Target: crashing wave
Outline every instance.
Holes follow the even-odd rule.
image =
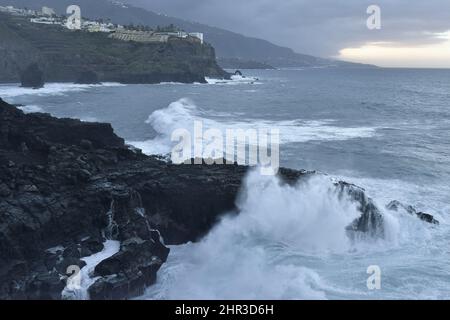
[[[171,136],[174,131],[178,129],[186,129],[193,135],[195,121],[202,122],[204,131],[211,128],[217,129],[225,134],[227,129],[239,129],[244,130],[253,129],[257,130],[266,129],[278,129],[280,132],[280,144],[308,142],[311,141],[342,141],[361,138],[370,138],[376,134],[377,128],[367,127],[343,127],[335,126],[333,120],[312,121],[299,119],[290,120],[272,121],[260,119],[243,119],[242,114],[234,114],[230,113],[224,114],[205,110],[198,108],[194,102],[189,99],[184,98],[170,104],[168,107],[154,111],[146,121],[156,133],[155,138],[147,141],[129,141],[129,143],[140,149],[145,153],[150,155],[157,154],[162,155],[169,154],[176,142],[171,142]],[[202,142],[207,145],[207,140]]]

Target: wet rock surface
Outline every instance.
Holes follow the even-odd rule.
[[[18,15],[11,15],[0,12],[0,83],[15,83],[19,81],[21,72],[31,63],[39,63],[39,69],[43,71],[47,82],[75,82],[85,84],[94,84],[99,82],[120,82],[129,84],[140,83],[147,84],[165,82],[193,83],[195,82],[206,83],[205,77],[225,78],[229,79],[230,75],[217,64],[215,50],[210,44],[176,39],[171,39],[166,43],[142,43],[122,41],[109,38],[107,33],[73,32],[54,26],[49,26],[30,22],[29,18]],[[30,77],[23,78],[23,86],[41,87],[40,73],[30,72]]]
[[[221,215],[234,209],[234,201],[247,168],[235,166],[174,166],[129,149],[108,124],[85,123],[70,119],[57,119],[44,114],[27,114],[0,100],[0,299],[59,299],[64,287],[67,267],[71,265],[84,266],[82,259],[102,250],[105,239],[119,240],[122,245],[119,253],[98,266],[105,278],[91,288],[93,298],[128,298],[142,291],[144,287],[155,281],[157,271],[167,257],[168,250],[160,240],[160,234],[167,244],[178,244],[197,240],[207,233]],[[120,261],[120,267],[111,274],[106,274],[106,264]],[[111,279],[116,275],[115,285],[111,287]],[[130,288],[122,292],[113,288]]]
[[[386,206],[388,210],[395,211],[403,210],[407,213],[414,216],[418,217],[421,220],[428,223],[438,225],[440,224],[440,222],[434,218],[434,216],[430,214],[418,211],[414,207],[410,205],[406,205],[396,200],[395,200],[391,202]]]
[[[67,267],[75,265],[81,268],[85,265],[83,258],[102,251],[105,240],[117,240],[121,243],[119,252],[96,265],[92,275],[100,278],[88,289],[91,299],[127,299],[141,294],[145,287],[155,282],[158,269],[166,260],[170,250],[164,245],[174,245],[200,240],[224,214],[238,211],[235,202],[249,168],[236,165],[175,165],[144,155],[140,151],[128,148],[122,139],[115,135],[110,124],[86,123],[71,119],[57,119],[45,114],[27,114],[0,100],[0,299],[60,299],[67,277]],[[382,214],[360,188],[339,181],[337,188],[359,204],[361,215],[349,228],[355,231],[382,234]],[[315,173],[281,168],[280,176],[285,183],[293,184]]]
[[[347,231],[360,232],[364,233],[372,237],[384,237],[384,217],[371,198],[367,197],[363,189],[355,185],[340,181],[336,185],[340,193],[340,197],[349,196],[351,200],[355,201],[358,205],[358,210],[362,213],[361,217],[355,220],[347,229]]]

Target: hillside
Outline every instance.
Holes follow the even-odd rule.
[[[189,32],[203,32],[207,42],[213,45],[219,58],[231,58],[256,62],[275,67],[302,67],[315,66],[361,67],[365,65],[325,59],[315,57],[296,53],[291,49],[275,45],[267,41],[242,35],[222,29],[209,26],[163,15],[129,5],[124,5],[116,1],[102,0],[0,0],[0,5],[14,5],[18,7],[39,8],[45,5],[54,8],[60,13],[64,13],[68,5],[77,4],[81,7],[83,16],[91,18],[98,18],[111,19],[113,23],[128,24],[132,23],[153,26],[151,27],[173,24]]]
[[[217,61],[220,66],[225,69],[263,69],[267,70],[271,69],[275,69],[274,67],[265,63],[260,62],[252,60],[246,60],[235,58],[219,58]]]
[[[0,82],[18,82],[20,73],[27,65],[36,61],[45,71],[46,80],[54,82],[66,81],[70,82],[75,81],[83,71],[94,71],[99,75],[100,81],[112,81],[126,83],[156,83],[165,81],[188,82],[204,82],[204,76],[223,77],[227,74],[216,64],[214,48],[209,45],[174,40],[167,43],[152,43],[148,44],[127,42],[109,39],[105,33],[91,33],[79,31],[70,31],[60,26],[54,26],[30,23],[27,18],[0,14]]]

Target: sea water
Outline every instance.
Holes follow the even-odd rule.
[[[306,69],[297,70],[243,71],[254,80],[233,82],[209,80],[209,84],[191,84],[129,85],[109,84],[93,86],[50,84],[39,90],[20,89],[15,85],[0,85],[0,96],[10,103],[21,104],[24,112],[47,112],[57,116],[112,123],[116,133],[148,154],[165,154],[171,151],[170,133],[179,128],[191,129],[194,121],[202,121],[206,127],[224,129],[275,128],[280,129],[280,147],[281,165],[299,169],[316,170],[322,174],[303,184],[285,187],[274,177],[263,177],[254,172],[247,177],[238,202],[240,216],[227,216],[199,243],[173,246],[167,262],[159,272],[157,284],[148,289],[143,299],[392,299],[450,299],[450,293],[450,182],[450,70],[378,69]],[[344,229],[358,214],[354,203],[348,199],[337,197],[331,185],[336,178],[362,186],[383,212],[386,232],[384,239],[350,240]],[[404,212],[390,212],[384,208],[391,200],[397,200],[433,215],[441,222],[439,226],[430,225]],[[370,290],[367,285],[369,266],[378,266],[381,271],[381,287],[377,290]]]

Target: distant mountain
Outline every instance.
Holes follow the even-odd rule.
[[[267,70],[272,69],[276,69],[272,66],[261,62],[250,60],[246,60],[235,58],[220,58],[216,60],[218,61],[217,62],[222,68],[227,69],[265,69]]]
[[[360,67],[366,65],[320,58],[308,55],[299,54],[288,48],[275,45],[265,40],[245,36],[225,30],[156,13],[116,1],[106,0],[0,0],[0,5],[10,5],[35,9],[45,6],[52,7],[60,14],[64,14],[67,7],[72,4],[80,5],[83,17],[110,19],[113,23],[125,24],[148,25],[153,27],[173,24],[189,32],[204,32],[206,41],[214,46],[218,59],[237,59],[258,62],[262,64],[277,67],[337,66],[342,67]]]

